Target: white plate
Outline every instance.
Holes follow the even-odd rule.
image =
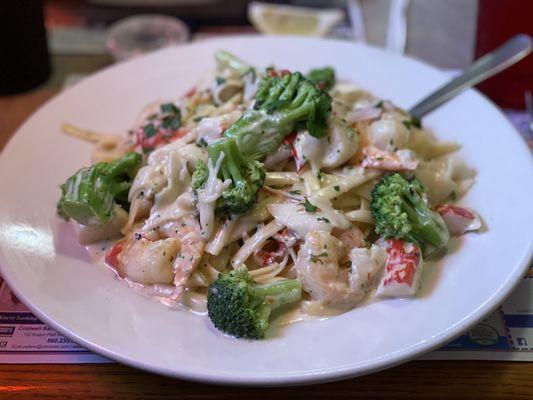
[[[375,49],[343,42],[289,38],[234,38],[207,42],[166,50],[107,69],[66,90],[46,104],[21,127],[2,155],[0,162],[0,261],[2,273],[19,298],[45,322],[81,345],[115,360],[158,373],[187,379],[228,384],[280,385],[317,382],[361,375],[404,362],[447,342],[478,321],[495,307],[510,293],[521,277],[531,256],[533,231],[532,187],[531,183],[532,161],[527,147],[498,109],[473,90],[463,94],[425,119],[426,125],[435,129],[440,139],[456,139],[463,144],[462,155],[478,172],[477,183],[463,202],[481,213],[489,229],[483,234],[468,234],[440,264],[425,271],[425,285],[420,296],[412,300],[389,300],[370,304],[326,321],[294,324],[282,328],[267,340],[250,342],[228,338],[214,330],[207,319],[181,311],[171,311],[161,304],[142,297],[117,280],[103,265],[93,265],[68,228],[54,215],[60,184],[78,168],[89,163],[90,145],[60,134],[59,127],[63,121],[105,132],[121,132],[128,128],[144,105],[155,99],[172,99],[185,92],[213,62],[213,52],[218,49],[227,49],[260,66],[271,65],[306,71],[313,66],[334,65],[340,78],[353,80],[378,95],[407,107],[447,80],[444,74],[417,61],[388,54]]]

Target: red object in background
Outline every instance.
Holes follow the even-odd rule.
[[[475,57],[476,59],[499,46],[516,34],[523,33],[533,36],[533,0],[479,0],[477,35]],[[533,91],[533,53],[520,62],[479,85],[477,87],[499,105],[508,108],[525,109],[524,94],[527,89]]]

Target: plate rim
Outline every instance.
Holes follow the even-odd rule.
[[[239,377],[229,377],[225,375],[178,371],[156,366],[116,353],[89,341],[65,328],[42,312],[36,305],[32,304],[16,286],[11,286],[10,279],[3,275],[11,290],[22,303],[40,320],[70,340],[95,353],[116,362],[148,372],[172,378],[182,379],[194,382],[228,386],[249,387],[275,387],[298,386],[324,383],[359,377],[395,367],[409,361],[413,360],[418,356],[436,349],[446,344],[465,331],[476,325],[485,317],[497,308],[502,301],[520,284],[525,271],[529,266],[529,262],[533,254],[533,249],[531,245],[520,261],[520,267],[515,275],[511,275],[493,296],[463,319],[450,327],[430,342],[419,343],[388,356],[383,357],[372,363],[372,367],[365,369],[366,364],[361,364],[355,367],[334,367],[325,369],[320,372],[310,372],[286,374],[275,381],[270,377],[261,378]],[[0,264],[0,270],[4,269]]]
[[[498,306],[519,284],[533,257],[533,239],[531,239],[528,247],[523,253],[513,272],[485,302],[456,323],[432,338],[401,350],[356,366],[349,366],[324,368],[319,371],[285,374],[281,377],[274,378],[270,375],[264,377],[235,377],[213,373],[179,371],[154,365],[125,356],[91,342],[65,328],[44,313],[25,296],[16,286],[12,286],[10,274],[2,275],[12,291],[23,304],[42,321],[64,336],[90,350],[107,358],[141,370],[162,375],[196,382],[232,386],[274,387],[304,385],[336,381],[366,375],[399,365],[432,350],[440,347],[478,323]],[[55,101],[64,93],[84,84],[85,79],[60,91],[35,109],[32,113],[13,133],[0,154],[0,159],[10,150],[17,135],[45,108]],[[184,47],[194,47],[207,41],[224,43],[229,41],[246,39],[259,40],[272,40],[272,36],[240,35],[229,35],[222,38],[216,38],[163,49],[135,59],[128,62],[139,61],[159,53],[179,50]],[[469,89],[464,92],[472,92],[484,99],[488,106],[506,120],[515,135],[521,139],[522,146],[527,149],[526,143],[501,109],[477,89]],[[331,39],[304,38],[296,36],[284,36],[283,39],[340,43],[366,48],[370,48],[379,52],[385,51],[374,46]],[[123,63],[116,63],[90,74],[86,78],[95,78],[121,66]],[[399,57],[414,61],[439,72],[437,68],[422,60],[405,55]],[[0,271],[5,270],[0,263]]]

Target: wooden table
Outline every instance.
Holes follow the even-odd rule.
[[[208,399],[240,400],[305,399],[410,399],[533,399],[533,363],[457,361],[416,361],[385,371],[360,378],[325,384],[290,388],[266,389],[221,387],[194,383],[157,376],[117,364],[101,365],[0,365],[0,398],[17,400],[41,397],[49,399],[166,399],[173,398],[201,400]]]
[[[126,399],[167,399],[171,396],[176,398],[193,399],[274,399],[283,397],[294,399],[330,399],[335,398],[360,399],[450,399],[454,398],[469,399],[533,399],[533,363],[461,361],[414,361],[398,367],[368,376],[334,383],[292,388],[270,389],[230,388],[193,383],[157,376],[117,364],[99,365],[90,364],[78,365],[0,365],[0,399],[25,399],[36,398],[59,399],[105,399],[109,398]],[[2,149],[13,132],[37,107],[56,93],[58,89],[43,89],[25,94],[0,98],[0,149]]]

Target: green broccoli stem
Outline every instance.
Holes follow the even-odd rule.
[[[231,179],[236,184],[244,180],[243,176],[241,172],[246,166],[247,162],[240,151],[235,141],[236,140],[231,139],[225,139],[212,143],[208,148],[208,154],[214,166],[217,162],[221,152],[223,152],[225,156],[221,166],[220,172],[224,180],[227,179]]]
[[[281,104],[289,104],[293,101],[294,95],[297,91],[302,78],[301,74],[297,73],[295,73],[286,76],[290,76],[290,79],[281,81],[286,84],[285,90],[280,94],[279,100]]]
[[[265,306],[266,306],[273,310],[283,305],[289,304],[300,299],[302,286],[301,281],[294,279],[290,279],[267,284],[258,284],[254,285],[253,290],[254,294],[259,297],[264,299]]]
[[[215,211],[218,215],[225,214],[242,214],[250,210],[253,206],[257,198],[257,192],[263,185],[265,174],[263,165],[242,153],[234,138],[224,138],[208,146],[208,153],[211,161],[215,164],[223,152],[224,157],[221,162],[218,177],[223,181],[227,180],[231,181],[230,186],[222,192],[221,196],[217,201]],[[201,168],[196,175],[193,175],[195,188],[199,183],[200,178],[204,181]]]
[[[423,245],[424,241],[437,248],[440,247],[449,240],[449,234],[444,222],[440,215],[430,210],[422,198],[420,194],[413,194],[409,192],[404,195],[408,201],[404,201],[402,205],[402,209],[408,216],[410,220],[414,222],[413,225],[414,229],[408,234],[414,242]]]
[[[137,153],[132,152],[125,155],[120,159],[117,160],[110,164],[109,164],[106,175],[109,180],[121,177],[125,179],[127,177],[133,179],[138,171],[140,163],[142,162],[142,157]]]
[[[272,312],[281,306],[289,304],[299,300],[301,296],[302,285],[300,281],[295,279],[291,279],[267,284],[257,284],[253,285],[252,289],[255,297],[261,300],[262,304],[258,306],[256,310],[258,317],[259,331],[263,332],[269,327],[269,319]]]
[[[285,138],[293,131],[295,124],[305,117],[313,112],[314,106],[313,101],[306,101],[310,94],[305,93],[304,95],[298,97],[291,103],[286,111],[276,112],[269,114],[263,110],[247,110],[242,117],[225,131],[224,136],[235,139],[239,148],[248,156],[254,159],[259,160],[265,156],[275,152],[280,146]]]
[[[268,154],[274,153],[279,147],[287,135],[291,133],[293,126],[281,117],[278,113],[270,115],[261,110],[247,110],[242,117],[225,131],[224,136],[236,140],[238,148],[247,156],[258,161]]]
[[[303,99],[296,98],[294,101],[294,106],[292,103],[289,111],[281,114],[280,120],[284,123],[293,123],[298,121],[302,118],[314,111],[314,104],[313,100],[307,101],[306,96],[307,98],[312,97],[309,95],[307,93]]]

